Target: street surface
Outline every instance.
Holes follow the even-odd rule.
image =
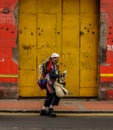
[[[35,113],[34,114],[30,114],[14,113],[16,114],[10,113],[0,113],[0,130],[113,130],[113,114],[69,114],[71,115],[65,114],[57,114],[59,115],[55,118],[49,117],[40,117],[39,114]]]

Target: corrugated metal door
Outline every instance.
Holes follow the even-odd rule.
[[[29,0],[23,1],[25,0],[20,0],[19,23],[19,45],[20,57],[19,62],[20,62],[19,66],[20,70],[19,72],[20,76],[19,81],[19,96],[25,97],[44,96],[46,91],[41,91],[37,86],[36,82],[38,77],[38,68],[39,64],[53,52],[57,52],[61,55],[60,62],[60,66],[62,71],[67,69],[68,73],[67,80],[67,88],[69,89],[70,95],[74,97],[87,96],[97,96],[97,47],[98,25],[98,20],[97,5],[96,0],[63,0],[65,1],[57,0]]]

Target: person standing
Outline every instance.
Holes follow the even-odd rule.
[[[45,116],[56,117],[56,116],[55,112],[53,108],[54,106],[59,104],[60,98],[56,95],[54,85],[54,83],[57,77],[58,78],[60,75],[60,73],[58,65],[59,57],[60,57],[58,53],[51,53],[53,54],[49,57],[48,62],[46,65],[47,73],[45,75],[46,80],[47,78],[46,93],[46,97],[44,103],[40,112],[40,116]],[[47,110],[48,107],[48,112]]]

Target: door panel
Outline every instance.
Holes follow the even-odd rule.
[[[21,20],[19,23],[21,26],[19,28],[19,54],[20,52],[19,60],[22,62],[19,62],[19,65],[20,69],[36,69],[36,17],[34,15],[28,14],[20,14],[19,17]],[[29,21],[31,22],[28,22]]]
[[[22,0],[20,0],[19,7],[20,7],[19,14],[19,96],[24,97],[28,96],[29,94],[29,97],[36,96],[37,91],[36,82],[36,0],[33,0],[31,3],[31,0],[26,0],[28,1]],[[28,8],[31,7],[30,9]]]
[[[19,91],[19,96],[22,97],[37,97],[37,94],[39,96],[37,92],[39,92],[37,90],[37,86],[35,85],[34,87],[32,86],[33,87],[29,86],[20,86]]]
[[[22,97],[28,97],[37,96],[38,94],[38,92],[36,84],[36,70],[31,70],[33,69],[28,70],[22,69],[19,71],[20,78],[19,76],[19,96]]]
[[[37,10],[38,8],[37,15],[37,69],[39,65],[54,52],[58,52],[60,55],[61,43],[61,1],[57,0],[52,1],[50,0],[45,1],[43,0],[37,0],[38,4]],[[38,92],[39,96],[43,96],[45,95],[45,91],[41,91],[38,87]],[[37,70],[37,80],[38,78],[38,68]]]
[[[64,70],[66,69],[68,73],[67,76],[67,87],[69,91],[70,95],[68,96],[79,96],[79,25],[79,0],[76,0],[76,3],[75,1],[65,0],[63,4],[63,15],[62,32],[62,63]]]
[[[30,87],[36,86],[36,70],[31,70],[33,69],[27,70],[28,69],[24,70],[26,69],[22,70],[24,69],[20,70],[20,78],[19,85],[22,86],[27,86],[25,87],[30,86],[28,87],[32,86]]]
[[[99,0],[80,0],[80,14],[84,14],[82,13],[87,14],[92,14],[90,15],[94,14],[98,14],[97,15],[99,14],[98,10]]]
[[[38,13],[44,13],[48,14],[52,13],[56,14],[57,13],[61,13],[61,0],[37,0],[37,9]]]
[[[80,4],[79,6],[80,0],[64,0],[62,4],[63,9],[62,7],[63,11],[63,13],[74,13],[79,16],[79,8]]]
[[[37,66],[38,64],[37,69],[38,67],[45,59],[49,57],[52,52],[58,52],[59,47],[60,49],[59,45],[60,46],[57,42],[57,39],[55,31],[56,25],[56,20],[57,16],[53,14],[38,14],[38,25],[37,29],[38,27],[37,40],[37,57],[38,55],[37,62],[38,63]],[[43,92],[45,93],[45,91],[42,92],[40,89],[38,89],[41,96],[42,94],[43,96]],[[37,70],[37,74],[38,76],[38,72]]]
[[[38,5],[37,10],[38,8],[37,17],[37,69],[39,65],[54,52],[58,52],[60,55],[61,43],[61,1],[57,0],[52,1],[50,0],[38,0]],[[45,91],[41,91],[38,87],[39,96],[43,96],[45,95]],[[38,74],[37,75],[37,80],[38,78]],[[36,72],[38,73],[38,71]]]
[[[38,0],[31,0],[33,1],[29,0],[19,0],[19,13],[28,14],[36,14],[37,8],[36,9],[37,1]],[[20,22],[20,21],[19,20],[19,22]],[[30,21],[29,20],[29,22],[30,22]]]
[[[96,96],[98,94],[98,90],[97,85],[98,87],[97,80],[97,71],[98,51],[97,47],[98,49],[98,14],[96,14],[97,10],[96,0],[81,0],[81,4],[80,9],[81,9],[80,20],[81,27],[80,34],[80,96]]]

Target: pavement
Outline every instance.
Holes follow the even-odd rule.
[[[54,107],[54,109],[56,112],[57,113],[113,113],[113,100],[109,101],[111,100],[102,100],[100,101],[96,99],[61,99],[59,105]],[[16,99],[0,99],[0,112],[35,112],[39,113],[44,101],[44,99],[18,99],[20,100]]]

